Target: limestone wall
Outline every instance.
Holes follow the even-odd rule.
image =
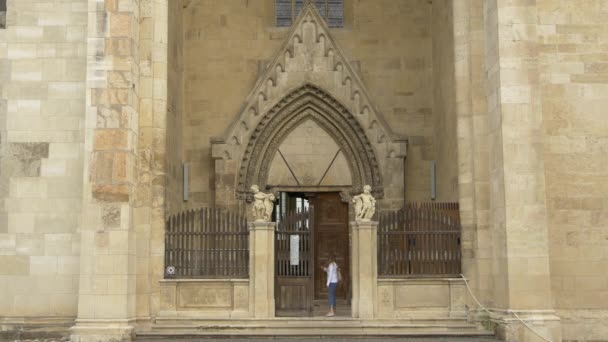
[[[222,135],[237,114],[258,76],[258,72],[279,48],[289,29],[274,26],[274,0],[251,2],[227,1],[190,2],[184,9],[184,92],[183,147],[185,159],[191,163],[190,192],[192,197],[187,206],[210,204],[213,198],[213,164],[210,159],[210,138]],[[332,29],[332,34],[347,56],[357,66],[373,100],[396,133],[411,137],[408,161],[408,196],[410,200],[429,200],[428,161],[433,159],[433,143],[435,132],[433,128],[431,36],[430,24],[431,6],[427,1],[365,1],[346,1],[346,28]]]
[[[160,305],[159,320],[170,317],[221,318],[236,318],[251,317],[249,289],[249,279],[225,279],[221,280],[207,279],[183,279],[181,280],[162,280],[160,284],[161,298]]]
[[[506,284],[507,274],[504,263],[505,252],[505,236],[504,227],[505,223],[504,210],[504,183],[500,181],[504,178],[503,167],[503,156],[501,143],[502,135],[500,127],[500,120],[501,110],[499,62],[498,29],[498,9],[495,2],[486,2],[484,6],[485,45],[486,75],[487,110],[488,132],[488,140],[491,144],[489,150],[491,156],[488,161],[488,167],[492,186],[489,190],[489,212],[491,223],[491,229],[490,233],[493,247],[491,271],[493,288],[492,295],[489,304],[502,306],[507,305],[508,296]]]
[[[489,163],[490,181],[488,190],[491,248],[491,268],[492,296],[487,304],[496,309],[499,314],[492,320],[498,323],[497,333],[500,337],[513,340],[531,333],[522,326],[510,323],[507,309],[525,310],[545,310],[544,326],[537,328],[544,335],[559,341],[561,334],[557,320],[552,314],[548,242],[548,229],[545,197],[544,161],[542,157],[542,123],[538,78],[538,59],[533,50],[537,42],[536,31],[523,29],[535,27],[536,9],[534,3],[508,3],[497,1],[484,1],[486,95]]]
[[[378,308],[378,317],[386,319],[403,319],[421,317],[447,318],[466,317],[465,297],[466,291],[464,281],[460,278],[408,278],[403,279],[379,279],[377,288]]]
[[[550,231],[551,281],[555,306],[562,319],[564,340],[602,340],[608,337],[608,243],[608,127],[607,109],[608,105],[608,3],[599,1],[545,1],[538,3],[538,24],[536,28],[539,38],[538,52],[540,63],[540,77],[543,119],[545,123],[544,150],[547,206]]]
[[[433,1],[432,12],[432,57],[433,88],[434,136],[436,155],[436,200],[440,202],[458,202],[458,160],[456,132],[457,111],[455,100],[456,91],[455,86],[455,45],[454,38],[452,1]]]
[[[599,2],[546,1],[533,3],[504,3],[493,1],[480,2],[473,0],[464,8],[455,5],[455,32],[469,31],[468,38],[456,42],[456,52],[463,40],[468,46],[471,107],[458,105],[459,113],[469,110],[473,115],[469,126],[464,119],[458,121],[460,177],[460,202],[463,209],[465,274],[473,278],[473,289],[488,307],[531,307],[555,309],[563,324],[560,333],[551,322],[543,331],[553,336],[563,333],[564,340],[601,339],[607,337],[605,291],[607,280],[602,271],[606,266],[605,244],[606,210],[606,147],[605,135],[608,130],[605,119],[607,72],[604,67],[606,44],[606,6]],[[457,21],[464,17],[456,12],[468,14],[467,27],[460,27]],[[483,97],[478,97],[479,74],[483,75]],[[458,76],[462,69],[457,66],[456,91],[462,90]],[[483,21],[479,21],[479,8],[483,9]],[[469,248],[474,258],[466,262]],[[467,232],[469,223],[472,228],[470,241]],[[479,42],[484,53],[479,60]],[[507,327],[503,336],[511,336]]]
[[[167,160],[167,184],[166,202],[167,214],[175,213],[181,209],[183,201],[182,191],[183,177],[182,162],[183,158],[182,135],[184,125],[183,120],[183,51],[184,47],[183,43],[182,4],[181,0],[169,1],[169,25],[168,70],[168,81],[167,86],[170,91],[168,91],[167,136],[167,152],[166,156]]]
[[[484,13],[484,0],[446,1],[433,1],[433,36],[434,84],[435,128],[437,140],[437,193],[439,201],[455,201],[459,202],[462,231],[462,270],[475,294],[484,304],[491,306],[494,300],[493,291],[493,235],[490,230],[491,222],[488,210],[490,206],[489,169],[490,163],[489,154],[488,114],[486,84],[491,85],[492,80],[486,80],[486,35],[493,32],[485,32]],[[475,309],[476,305],[470,297],[468,305]],[[492,95],[496,90],[488,89]]]
[[[0,319],[3,323],[3,330],[20,323],[15,317],[26,317],[22,324],[38,323],[42,317],[59,318],[55,323],[71,322],[77,313],[80,237],[78,230],[82,199],[83,161],[83,126],[85,115],[86,42],[87,28],[87,0],[48,1],[26,0],[8,0],[7,29],[0,29],[0,283]]]

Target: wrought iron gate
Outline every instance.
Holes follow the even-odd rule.
[[[458,203],[408,203],[405,207],[397,211],[387,211],[380,214],[378,233],[378,274],[382,277],[429,275],[458,276],[461,272],[461,229]]]
[[[312,228],[313,224],[313,210],[312,206],[302,211],[290,212],[281,217],[277,225],[275,237],[275,294],[276,316],[312,316],[313,285],[314,281],[313,258],[314,252]]]
[[[249,270],[249,233],[245,216],[217,208],[202,208],[194,210],[190,210],[172,215],[166,220],[165,243],[165,278],[247,278]]]

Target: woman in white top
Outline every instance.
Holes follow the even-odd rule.
[[[333,253],[329,259],[329,263],[327,267],[323,267],[323,269],[327,274],[327,279],[326,286],[328,287],[329,297],[328,295],[329,307],[329,311],[326,316],[330,317],[335,315],[336,303],[336,291],[338,283],[338,266],[336,262],[336,257]]]

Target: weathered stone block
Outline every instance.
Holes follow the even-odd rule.
[[[95,131],[95,142],[94,146],[95,150],[113,150],[126,149],[128,146],[128,133],[126,130],[110,129],[105,130],[99,130]]]
[[[129,186],[125,185],[94,185],[92,191],[93,197],[98,200],[102,202],[128,202],[130,197]]]

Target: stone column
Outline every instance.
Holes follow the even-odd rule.
[[[538,337],[514,317],[514,312],[523,319],[529,321],[537,333],[553,341],[561,341],[561,328],[553,307],[549,258],[549,228],[546,209],[544,150],[543,139],[544,126],[540,93],[538,55],[539,46],[536,2],[491,1],[484,1],[486,34],[486,56],[488,104],[488,127],[490,138],[490,213],[492,221],[494,310],[497,314],[491,318],[498,324],[497,333],[499,337],[508,341],[537,341]]]
[[[137,62],[139,27],[139,1],[131,0],[114,1],[88,0],[87,74],[86,93],[86,116],[84,134],[84,166],[83,211],[80,228],[81,235],[78,310],[76,325],[72,328],[73,340],[82,342],[111,340],[128,341],[133,338],[136,318],[136,242],[138,238],[134,223],[135,193],[137,186],[137,176],[135,168],[138,156],[137,141],[139,133],[139,67]]]
[[[352,314],[353,318],[373,319],[376,315],[376,305],[377,283],[378,278],[377,271],[377,232],[378,222],[374,221],[350,221],[351,250],[352,270]]]
[[[249,273],[250,285],[250,310],[252,317],[259,318],[272,318],[275,314],[274,283],[274,260],[275,222],[249,222],[250,242],[250,268]]]
[[[164,271],[165,215],[167,188],[167,149],[169,145],[172,150],[170,154],[174,154],[175,145],[167,144],[167,110],[168,106],[167,75],[168,14],[169,0],[148,0],[139,2],[140,11],[139,30],[139,91],[138,135],[136,168],[137,185],[135,190],[134,215],[133,223],[138,239],[136,246],[137,250],[136,311],[139,330],[150,324],[150,317],[160,310],[160,289],[158,280],[163,278]]]

